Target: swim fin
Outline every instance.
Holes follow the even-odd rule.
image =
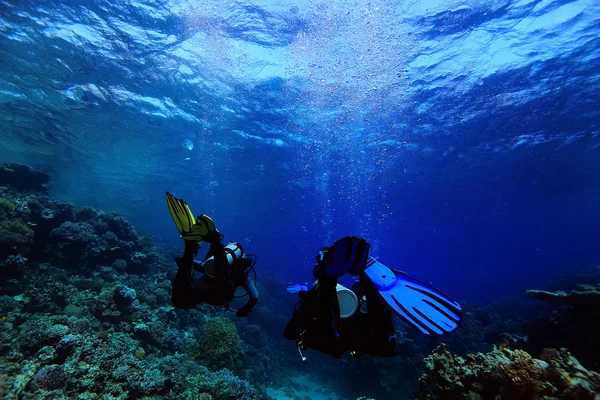
[[[460,305],[443,294],[432,286],[413,278],[402,272],[393,270],[371,257],[364,272],[368,278],[375,286],[383,298],[394,311],[408,323],[420,329],[425,335],[442,335],[452,332],[460,325],[462,318],[462,310]]]
[[[195,224],[194,223],[189,232],[182,234],[182,238],[186,240],[193,240],[200,241],[210,233],[217,232],[215,225],[212,219],[208,215],[202,214],[197,217]]]
[[[294,282],[289,282],[286,288],[287,292],[291,294],[295,294],[301,291],[305,291],[304,292],[308,291],[308,289],[306,285],[299,284]]]
[[[195,218],[186,202],[173,196],[173,195],[166,191],[166,198],[169,211],[178,230],[181,236],[185,240],[196,241],[200,241],[209,233],[215,232],[216,228],[214,222],[209,216],[202,214]]]
[[[355,275],[364,270],[369,257],[370,245],[365,239],[352,236],[347,236],[336,241],[331,247],[321,249],[317,258],[317,265],[313,271],[314,278],[318,278],[323,276],[332,277],[339,277],[349,273]]]
[[[178,199],[168,192],[166,192],[166,199],[169,210],[177,229],[182,236],[187,233],[189,233],[196,222],[195,218],[188,205],[182,199]]]

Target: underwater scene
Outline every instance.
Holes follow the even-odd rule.
[[[0,0],[0,399],[150,400],[167,399],[220,400],[600,400],[600,1],[594,0]]]

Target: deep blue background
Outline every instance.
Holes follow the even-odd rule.
[[[317,250],[348,234],[365,237],[372,245],[372,255],[437,287],[459,300],[490,299],[521,294],[525,288],[539,287],[576,267],[600,262],[600,114],[600,7],[594,0],[556,1],[424,2],[297,2],[294,7],[271,3],[207,2],[198,8],[195,3],[172,1],[141,7],[125,2],[5,2],[0,7],[3,24],[0,33],[0,160],[26,163],[53,172],[52,197],[124,213],[144,232],[182,247],[168,214],[163,192],[169,191],[185,199],[196,213],[210,214],[227,240],[238,240],[261,260],[256,270],[275,273],[285,280],[308,281]]]

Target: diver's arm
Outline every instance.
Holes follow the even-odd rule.
[[[198,262],[194,260],[193,263],[193,268],[194,270],[199,272],[203,274],[206,274],[204,265],[200,262]]]
[[[246,282],[242,285],[248,294],[249,295],[249,299],[246,305],[250,307],[251,310],[257,303],[259,298],[259,294],[249,274],[247,274],[246,281]]]
[[[284,331],[284,339],[295,340],[300,339],[301,333],[309,328],[307,322],[314,322],[313,313],[317,296],[317,281],[308,291],[302,291],[298,292],[299,300],[294,307],[294,312]]]
[[[248,313],[251,312],[254,307],[258,302],[259,295],[257,290],[249,274],[247,274],[245,282],[242,285],[249,296],[249,299],[247,303],[237,311],[236,316],[242,317],[247,316]]]

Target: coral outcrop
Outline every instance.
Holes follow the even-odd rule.
[[[205,325],[204,331],[199,340],[199,351],[198,355],[205,365],[215,369],[236,366],[242,353],[242,343],[238,335],[235,324],[226,318],[222,317],[216,317],[208,320]]]
[[[419,380],[420,386],[416,399],[438,399],[457,400],[461,399],[496,400],[500,399],[533,400],[567,399],[572,400],[595,400],[600,390],[600,374],[587,370],[565,350],[547,349],[543,354],[542,359],[535,359],[523,350],[495,349],[485,354],[468,355],[464,358],[453,355],[442,345],[434,350],[433,354],[425,358],[425,372]]]
[[[47,185],[51,179],[51,175],[45,171],[38,170],[26,165],[13,163],[4,163],[0,165],[0,186],[11,186],[17,189],[34,191],[43,193],[47,193],[48,189]]]
[[[539,300],[546,301],[551,301],[574,307],[589,307],[600,308],[600,289],[591,285],[585,285],[579,290],[574,290],[568,293],[561,291],[552,292],[543,290],[527,290],[526,293]]]
[[[600,287],[592,285],[580,285],[575,289],[568,293],[561,291],[552,292],[540,290],[527,290],[528,294],[537,299],[548,303],[554,309],[547,317],[541,317],[526,324],[523,331],[528,337],[526,348],[532,355],[539,355],[544,348],[558,348],[565,347],[587,368],[600,372],[600,342],[597,338],[597,332],[600,332]]]

